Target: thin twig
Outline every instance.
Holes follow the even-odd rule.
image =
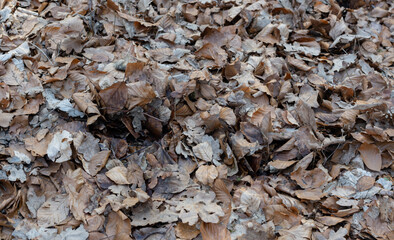
[[[143,114],[149,117],[161,122],[166,122],[164,121],[149,114],[144,112]]]
[[[27,42],[33,46],[46,57],[51,64],[54,65],[54,63],[52,61],[43,50],[33,43],[29,42]]]

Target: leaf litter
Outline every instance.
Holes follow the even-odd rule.
[[[394,168],[393,87],[393,3],[389,1],[288,0],[250,1],[166,1],[154,0],[125,1],[121,0],[27,1],[9,0],[0,3],[1,42],[0,46],[0,239],[191,239],[216,240],[239,239],[393,239],[393,172]]]

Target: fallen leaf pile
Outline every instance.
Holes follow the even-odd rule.
[[[394,5],[392,1],[368,0],[244,0],[175,1],[171,0],[71,0],[57,1],[35,0],[7,0],[0,3],[0,239],[110,239],[114,240],[193,239],[197,240],[260,239],[394,239],[394,196],[393,191],[394,125],[393,121]]]

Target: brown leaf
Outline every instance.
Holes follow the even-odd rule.
[[[231,240],[230,232],[226,227],[226,226],[220,224],[208,223],[202,222],[200,227],[201,235],[203,240]]]
[[[96,154],[88,161],[83,161],[83,166],[86,172],[90,174],[91,176],[95,176],[105,165],[106,164],[111,152],[110,150],[105,150],[107,151],[101,151]]]
[[[192,226],[186,223],[178,222],[176,227],[175,228],[175,232],[177,237],[184,239],[194,239],[200,232],[194,225]]]
[[[358,181],[356,186],[358,191],[364,191],[369,189],[373,187],[375,183],[375,179],[374,177],[366,176],[362,176]]]
[[[131,83],[127,84],[128,90],[129,98],[127,101],[127,107],[129,110],[135,107],[136,106],[141,106],[150,103],[156,96],[156,95],[152,87],[149,83],[145,82],[134,82],[136,83]]]
[[[128,179],[128,172],[126,167],[122,166],[118,166],[111,169],[107,172],[105,174],[106,176],[117,184],[130,184],[130,182]]]
[[[365,165],[370,169],[374,171],[380,171],[382,166],[382,160],[380,151],[376,145],[372,144],[364,143],[359,147],[358,151],[360,152],[362,160],[363,160]]]
[[[71,96],[76,104],[77,104],[78,108],[88,115],[88,118],[87,125],[94,123],[101,114],[96,104],[93,103],[92,99],[92,95],[89,93],[75,93]]]
[[[141,62],[137,62],[133,63],[127,63],[125,71],[125,77],[126,79],[130,76],[134,74],[137,74],[142,71],[145,65],[145,63]]]
[[[297,59],[290,56],[289,57],[288,55],[286,59],[289,64],[295,67],[300,70],[305,71],[310,71],[313,67],[308,66],[303,60]]]
[[[120,110],[124,107],[127,101],[128,97],[128,92],[126,84],[123,82],[118,82],[116,83],[115,83],[111,86],[101,91],[100,91],[99,95],[103,101],[105,105],[106,109],[109,114],[111,114],[115,113]]]
[[[218,172],[215,166],[214,165],[210,165],[208,166],[204,165],[200,167],[199,168],[196,172],[196,178],[202,183],[206,185],[211,185],[218,176]]]
[[[105,231],[107,235],[109,240],[131,240],[132,238],[130,237],[131,231],[131,226],[130,219],[120,211],[116,212],[111,212],[109,213],[108,218],[108,222],[106,225],[106,231]]]
[[[216,65],[220,67],[224,66],[225,62],[226,62],[227,54],[224,50],[216,45],[214,45],[210,43],[206,43],[199,49],[195,52],[196,57],[204,59],[207,59],[215,61]]]
[[[314,189],[310,190],[296,190],[295,193],[298,198],[305,200],[310,200],[315,201],[319,200],[326,195],[324,194],[326,193],[321,193],[323,192],[319,189]]]
[[[274,160],[276,161],[272,161],[268,163],[269,166],[274,168],[275,169],[282,170],[287,168],[291,166],[298,161],[288,161]]]
[[[231,216],[232,210],[232,197],[229,190],[226,185],[222,179],[219,178],[215,180],[214,184],[213,189],[216,195],[216,199],[223,203],[223,207],[222,208],[225,214],[224,216],[220,217],[220,221],[225,227],[228,224]]]
[[[330,178],[328,174],[320,168],[316,168],[312,170],[308,171],[301,168],[298,168],[297,170],[291,173],[291,179],[297,181],[298,185],[305,189],[312,188],[317,188],[325,184],[328,179]]]
[[[319,222],[329,226],[333,226],[337,224],[346,220],[346,219],[341,218],[337,217],[327,216],[323,216],[321,217],[316,217],[316,219],[315,220]]]

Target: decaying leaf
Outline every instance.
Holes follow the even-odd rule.
[[[200,218],[203,222],[210,223],[219,223],[219,217],[224,216],[224,213],[221,207],[212,201],[216,198],[214,192],[210,192],[206,193],[202,192],[198,193],[191,198],[190,197],[179,199],[179,202],[173,202],[175,205],[175,210],[179,212],[179,217],[183,223],[188,223],[189,225],[193,225],[197,223]]]
[[[393,102],[393,1],[322,0],[220,1],[107,0],[31,1],[0,1],[1,40],[0,50],[0,239],[108,239],[112,240],[197,239],[209,240],[302,239],[394,239],[392,177],[394,151]]]

